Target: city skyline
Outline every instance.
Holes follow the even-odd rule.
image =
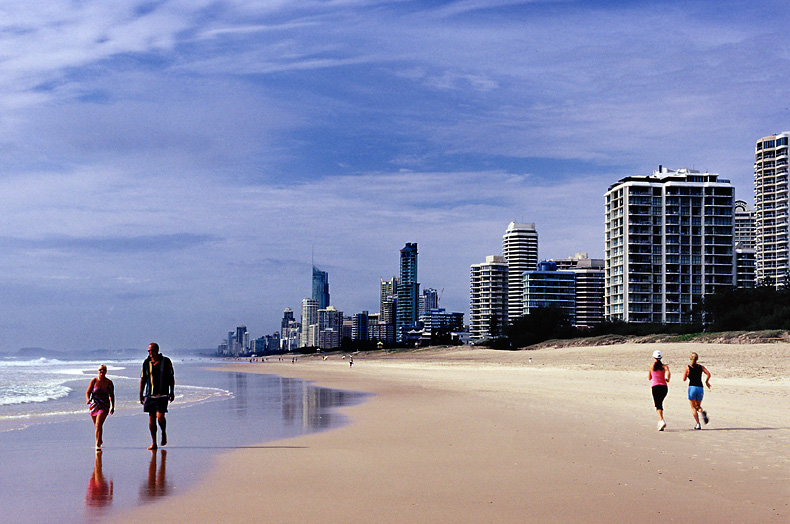
[[[53,349],[144,347],[154,339],[166,347],[212,348],[229,327],[245,324],[253,334],[274,332],[286,307],[299,311],[302,298],[309,297],[310,245],[332,280],[332,300],[345,312],[378,311],[376,285],[399,271],[394,254],[406,241],[420,244],[420,283],[444,290],[441,308],[469,312],[469,266],[501,251],[502,229],[510,222],[533,222],[540,233],[540,259],[564,258],[582,250],[602,259],[604,248],[604,194],[608,185],[626,176],[650,174],[658,165],[717,173],[735,185],[735,198],[753,206],[754,145],[757,139],[790,130],[789,91],[784,72],[790,57],[783,43],[790,9],[786,2],[765,2],[756,7],[739,2],[524,2],[514,1],[285,3],[140,1],[53,3],[45,10],[33,3],[11,0],[4,4],[0,93],[3,139],[0,143],[0,192],[5,219],[0,224],[0,352],[33,345]]]

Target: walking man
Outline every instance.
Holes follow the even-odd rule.
[[[167,444],[166,424],[166,417],[168,402],[174,401],[174,372],[171,360],[159,353],[159,344],[151,343],[148,347],[149,355],[143,363],[142,368],[140,386],[140,401],[144,408],[144,412],[149,413],[149,428],[153,444],[147,449],[152,450],[157,449],[156,437],[158,424],[162,431],[161,442],[162,447]]]

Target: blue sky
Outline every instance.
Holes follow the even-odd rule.
[[[786,1],[747,2],[403,1],[69,1],[37,2],[5,0],[0,13],[0,352],[32,345],[63,350],[140,347],[155,339],[166,348],[210,348],[239,323],[246,324],[254,337],[276,330],[284,307],[298,308],[310,291],[310,256],[329,273],[332,303],[348,314],[378,308],[378,280],[397,273],[399,249],[407,242],[419,242],[421,285],[444,290],[440,306],[467,313],[469,265],[501,252],[501,238],[509,221],[535,222],[540,235],[540,258],[565,257],[581,251],[603,256],[603,192],[623,175],[648,174],[659,165],[715,172],[735,183],[737,197],[752,201],[753,144],[760,137],[790,129],[787,31],[790,9]]]

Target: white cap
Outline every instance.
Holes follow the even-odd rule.
[[[653,353],[653,357],[657,359],[661,359],[662,358],[662,354],[661,351],[657,350],[656,349]]]

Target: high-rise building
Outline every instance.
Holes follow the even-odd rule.
[[[755,230],[755,213],[745,201],[741,200],[737,200],[734,205],[734,241],[737,246],[739,243],[742,248],[754,248],[756,239]]]
[[[231,352],[235,356],[246,354],[249,343],[249,335],[246,326],[242,325],[237,327],[235,333]]]
[[[719,179],[718,175],[685,169],[674,171],[660,166],[651,176],[629,176],[610,186],[605,195],[605,317],[628,322],[679,323],[693,322],[692,308],[706,296],[734,286],[733,225],[734,189],[728,180]]]
[[[312,267],[312,298],[317,301],[319,309],[326,309],[330,304],[330,298],[328,278],[328,273],[319,269],[315,266]]]
[[[343,315],[342,311],[338,311],[334,306],[328,306],[327,308],[318,310],[318,347],[325,350],[340,347],[343,323]]]
[[[436,289],[426,288],[421,292],[419,299],[419,306],[418,310],[419,314],[422,314],[433,309],[437,309],[438,307],[439,294]]]
[[[310,325],[307,329],[308,329],[308,347],[319,347],[319,332],[318,323]]]
[[[449,332],[454,331],[461,331],[463,328],[463,313],[459,312],[455,312],[447,313],[444,308],[433,308],[420,314],[420,321],[424,332],[429,333],[445,330]]]
[[[344,317],[342,322],[340,338],[342,345],[342,340],[346,338],[348,339],[352,339],[353,333],[353,317]]]
[[[782,287],[790,277],[790,262],[788,255],[790,248],[790,239],[788,235],[788,224],[790,209],[788,202],[788,194],[790,187],[788,180],[788,143],[790,139],[790,132],[764,137],[757,141],[755,151],[754,177],[756,246],[755,275],[758,282],[777,287]]]
[[[273,353],[281,350],[279,332],[274,332],[273,334],[265,336],[266,342],[267,352]]]
[[[251,351],[256,355],[262,355],[266,353],[267,349],[265,335],[255,339],[251,343]]]
[[[364,341],[369,340],[369,322],[368,311],[361,311],[363,312],[354,314],[352,318],[352,329],[351,340],[360,340]]]
[[[735,250],[735,258],[736,278],[735,285],[737,288],[750,289],[755,287],[757,282],[755,272],[755,254],[756,250],[753,248],[741,248],[736,243]]]
[[[417,243],[406,243],[404,248],[400,249],[400,277],[398,287],[396,314],[396,332],[397,342],[401,343],[406,341],[408,332],[416,328],[418,320],[419,289],[418,276],[418,258]]]
[[[295,320],[294,314],[293,310],[289,307],[290,308],[285,308],[282,320],[281,321],[281,338],[285,337],[285,332],[291,325]]]
[[[486,256],[486,262],[470,265],[470,328],[472,339],[477,341],[488,338],[499,336],[503,334],[508,315],[508,301],[509,297],[508,286],[508,266],[503,256]]]
[[[317,347],[324,350],[330,350],[335,349],[340,347],[340,333],[332,329],[325,329],[327,330],[320,331],[318,335],[318,342]]]
[[[310,340],[310,326],[317,325],[318,323],[318,301],[310,298],[304,298],[302,302],[302,307],[301,318],[302,328],[300,340],[300,347],[314,347],[318,345],[316,339]]]
[[[394,326],[396,321],[396,308],[399,278],[394,275],[391,280],[387,281],[380,279],[380,323],[387,323]]]
[[[522,223],[510,222],[503,237],[503,254],[508,266],[508,309],[507,322],[512,322],[523,314],[522,299],[522,275],[524,271],[534,270],[538,262],[538,234],[533,223]]]
[[[602,322],[604,317],[604,277],[605,261],[601,259],[590,259],[587,253],[577,253],[572,257],[565,259],[555,259],[558,270],[574,272],[576,276],[576,326],[590,328]]]
[[[281,322],[281,332],[280,332],[282,348],[285,351],[292,351],[299,347],[300,339],[300,324],[295,319],[293,310],[287,307],[284,311],[283,318]]]
[[[572,325],[576,325],[576,274],[570,271],[558,271],[556,261],[542,261],[537,265],[535,270],[524,272],[522,276],[523,304],[523,315],[530,315],[536,308],[551,307],[557,307],[567,316]]]
[[[745,201],[739,200],[735,202],[734,217],[734,237],[736,280],[736,288],[752,288],[756,286],[755,267],[756,252],[755,225],[755,213]]]
[[[395,341],[394,325],[387,323],[379,323],[377,324],[370,324],[369,326],[370,340],[378,341],[386,345],[392,345]]]

